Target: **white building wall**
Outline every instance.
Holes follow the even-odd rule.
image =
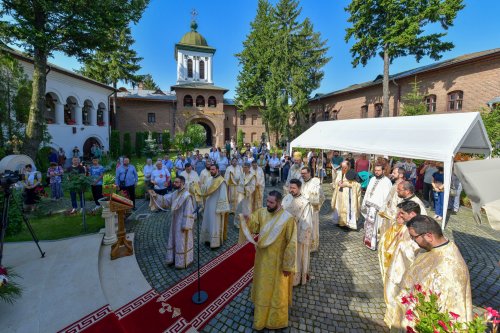
[[[177,84],[181,83],[194,82],[208,83],[213,84],[212,71],[212,66],[213,54],[186,50],[178,50],[177,55]],[[190,59],[193,61],[193,78],[187,78],[187,60]],[[205,61],[205,79],[200,79],[199,66],[199,61],[201,60]]]
[[[97,139],[104,148],[105,151],[109,151],[109,101],[108,97],[112,90],[100,86],[59,72],[52,69],[48,73],[47,78],[46,93],[51,93],[56,96],[56,111],[55,115],[56,123],[47,125],[48,131],[52,138],[50,145],[57,149],[61,147],[65,150],[67,157],[71,156],[71,152],[76,145],[83,155],[83,146],[86,140],[93,137]],[[90,101],[93,107],[90,113],[90,125],[83,125],[81,121],[81,117],[76,117],[76,124],[72,125],[68,125],[64,123],[64,106],[70,96],[77,102],[73,107],[76,114],[81,115],[81,110],[86,100]],[[100,105],[104,105],[104,126],[97,126],[97,110]],[[30,62],[19,61],[23,67],[25,72],[31,79],[33,74],[33,66]]]

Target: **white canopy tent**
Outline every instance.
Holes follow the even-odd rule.
[[[378,118],[343,120],[318,122],[290,143],[290,149],[299,148],[309,148],[329,150],[337,150],[358,153],[363,153],[429,160],[440,161],[444,163],[444,183],[445,187],[444,204],[444,213],[442,227],[444,229],[446,219],[453,162],[454,155],[458,152],[491,155],[492,148],[479,112],[466,112],[449,114]]]

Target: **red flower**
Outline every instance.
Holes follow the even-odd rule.
[[[439,320],[438,323],[446,332],[448,329],[448,328],[446,324],[446,323],[441,320]]]
[[[408,300],[407,296],[403,296],[401,301],[403,305],[406,305],[410,303],[409,298]]]
[[[486,308],[486,309],[488,313],[488,319],[492,317],[496,317],[500,315],[499,314],[498,311],[497,311],[490,307]]]
[[[416,283],[415,288],[418,292],[422,292],[422,286],[420,284],[417,284]]]
[[[410,301],[414,303],[415,303],[419,300],[412,294],[414,293],[410,293],[409,296],[408,295]]]
[[[410,321],[413,321],[414,317],[414,314],[412,310],[410,309],[409,308],[406,312],[406,319]]]
[[[406,328],[406,333],[417,333],[412,327],[408,326]]]
[[[8,274],[7,269],[5,267],[1,266],[0,267],[0,275],[5,275],[7,276]]]
[[[454,318],[452,319],[456,320],[460,317],[459,315],[455,313],[450,311],[449,314]]]

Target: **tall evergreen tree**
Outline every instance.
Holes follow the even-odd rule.
[[[96,50],[111,51],[118,45],[108,31],[119,30],[126,26],[131,22],[138,22],[149,0],[117,0],[95,1],[73,0],[2,0],[0,10],[0,40],[5,43],[18,45],[27,51],[29,55],[33,57],[34,67],[32,86],[33,90],[30,106],[29,120],[26,129],[23,151],[33,158],[35,157],[43,137],[44,118],[43,113],[45,102],[47,65],[47,58],[57,51],[84,61]]]
[[[153,79],[152,75],[151,74],[147,74],[142,77],[142,79],[143,89],[148,90],[156,90],[160,89],[159,87]]]
[[[447,33],[425,33],[424,29],[428,24],[439,23],[445,31],[451,26],[459,11],[464,8],[463,0],[413,0],[409,1],[391,0],[352,0],[346,10],[350,15],[348,21],[353,25],[346,29],[346,42],[354,38],[355,42],[351,48],[353,59],[352,63],[355,68],[361,63],[364,67],[369,60],[377,55],[381,56],[384,60],[383,87],[383,117],[389,116],[389,67],[393,60],[399,57],[413,55],[418,62],[423,56],[428,56],[435,60],[441,59],[441,53],[454,48],[453,43],[441,40]]]

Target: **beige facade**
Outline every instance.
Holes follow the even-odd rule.
[[[420,91],[428,105],[431,113],[466,112],[479,111],[488,107],[487,102],[500,96],[500,48],[467,55],[394,75],[390,82],[390,102],[389,107],[391,116],[399,115],[404,104],[404,98],[412,89],[412,85],[416,79],[419,83]],[[310,101],[311,114],[309,124],[323,120],[350,119],[379,116],[382,108],[382,86],[381,77],[377,80],[352,86],[342,90],[314,97]]]

